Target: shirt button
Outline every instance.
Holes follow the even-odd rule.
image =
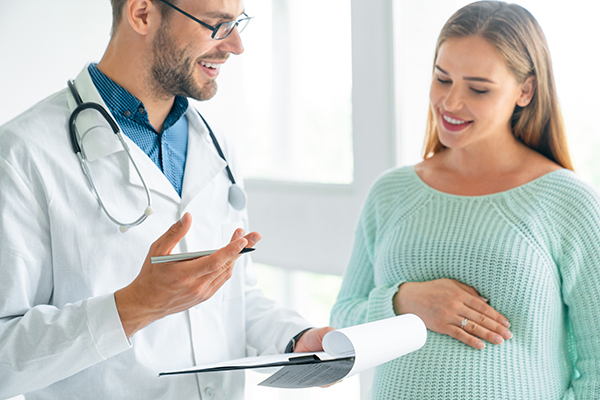
[[[145,109],[142,107],[141,106],[138,110],[139,113],[143,115],[145,114]]]
[[[208,397],[206,398],[212,398],[214,394],[213,389],[209,387],[206,387],[204,391],[206,396]]]
[[[131,114],[132,113],[128,110],[125,110],[123,113],[123,114],[125,117],[129,117]]]

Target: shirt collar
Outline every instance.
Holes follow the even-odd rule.
[[[91,63],[88,67],[89,74],[100,95],[106,104],[113,116],[118,119],[123,118],[131,118],[140,124],[145,125],[149,128],[153,129],[150,124],[145,108],[142,102],[99,70],[96,63]],[[170,111],[163,124],[162,130],[164,131],[168,129],[182,117],[188,108],[189,103],[187,98],[180,96],[176,96],[173,106]]]

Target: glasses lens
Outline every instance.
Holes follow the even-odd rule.
[[[237,27],[238,31],[238,33],[241,33],[247,26],[251,19],[252,18],[242,18],[244,19],[240,19]]]
[[[220,24],[213,38],[217,40],[226,38],[237,26],[238,32],[239,34],[244,30],[248,23],[251,18],[245,18],[235,21],[231,21],[224,23]]]

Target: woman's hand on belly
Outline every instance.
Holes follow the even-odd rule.
[[[486,346],[481,339],[498,345],[503,343],[505,339],[513,338],[509,329],[510,325],[507,319],[486,303],[488,302],[483,298],[471,287],[452,279],[439,279],[425,282],[409,282],[402,284],[393,299],[394,310],[396,314],[412,313],[420,317],[429,329],[439,333],[448,335],[476,349],[481,349]]]

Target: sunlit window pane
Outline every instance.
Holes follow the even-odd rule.
[[[247,13],[256,17],[242,34],[246,52],[226,63],[218,79],[219,91],[215,99],[198,105],[199,110],[235,138],[238,153],[242,161],[246,178],[301,182],[347,184],[353,181],[353,169],[351,92],[352,88],[350,2],[346,0],[261,1],[246,2]]]

